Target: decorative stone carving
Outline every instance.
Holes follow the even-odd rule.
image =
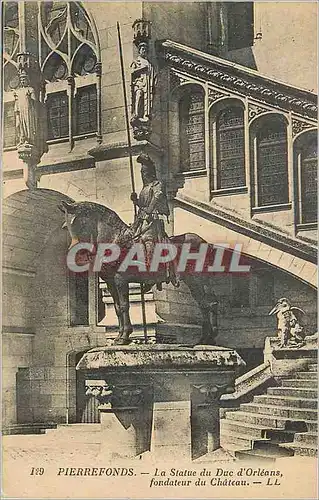
[[[186,56],[182,55],[174,48],[168,46],[170,42],[163,42],[161,49],[162,53],[161,55],[164,60],[171,65],[177,68],[185,68],[193,74],[202,78],[204,77],[218,84],[222,84],[231,89],[256,95],[260,99],[273,103],[282,107],[297,111],[316,118],[318,109],[316,103],[309,99],[304,95],[298,96],[285,92],[285,88],[281,91],[273,86],[260,83],[254,76],[240,77],[233,75],[225,70],[212,67],[206,64],[199,64]]]
[[[97,398],[100,404],[108,404],[112,402],[113,394],[113,386],[107,384],[107,382],[103,380],[87,380],[85,388],[85,394],[88,396],[92,396]]]
[[[149,53],[150,27],[150,22],[143,20],[137,20],[133,23],[134,37],[134,42],[138,49],[138,55],[131,65],[131,124],[133,128],[133,135],[136,140],[143,140],[148,139],[151,133],[151,117],[157,77],[154,67],[149,60],[148,51]]]
[[[293,119],[292,122],[292,133],[293,137],[294,137],[301,132],[309,128],[314,127],[314,125],[299,120]]]
[[[35,172],[36,166],[46,149],[45,124],[43,104],[39,102],[39,94],[42,84],[39,69],[35,59],[28,53],[20,53],[17,57],[17,65],[19,76],[19,87],[14,91],[15,105],[15,112],[16,126],[18,138],[18,152],[19,158],[24,162],[24,177],[27,187],[31,189],[37,186],[38,177]]]
[[[304,338],[305,340],[304,322],[305,312],[301,309],[297,307],[293,307],[287,298],[280,298],[274,307],[269,313],[269,315],[275,314],[277,318],[277,332],[280,343],[279,346],[281,348],[289,346],[292,347],[302,347],[305,343]]]
[[[194,83],[189,79],[179,74],[174,72],[171,72],[171,88],[174,89],[174,88],[182,85],[188,83]]]
[[[129,408],[137,408],[143,405],[146,401],[145,392],[148,387],[140,387],[132,385],[110,385],[104,380],[86,380],[85,395],[96,397],[102,407],[111,406],[115,410],[122,407]]]
[[[221,98],[230,96],[227,94],[223,93],[211,88],[209,88],[208,91],[208,96],[209,104],[210,104]]]
[[[249,104],[248,109],[248,113],[249,121],[250,121],[254,118],[260,114],[267,112],[267,109],[266,109],[255,104]]]
[[[206,404],[210,405],[218,402],[220,398],[223,394],[229,394],[234,392],[234,388],[228,384],[223,384],[219,385],[215,384],[211,385],[205,384],[197,384],[193,386],[197,394],[197,398],[199,398],[198,404]]]

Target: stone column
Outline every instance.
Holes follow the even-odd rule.
[[[150,450],[152,422],[152,408],[153,400],[151,387],[147,385],[131,385],[127,384],[119,385],[110,385],[104,380],[86,380],[86,395],[92,394],[100,401],[99,409],[101,413],[101,453],[106,457],[111,459],[120,458],[132,458]]]
[[[222,394],[234,392],[234,388],[229,384],[224,384],[220,385],[214,384],[197,384],[191,386],[191,425],[192,447],[192,460],[201,456],[214,451],[220,447],[220,398]]]

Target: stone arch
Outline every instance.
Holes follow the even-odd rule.
[[[260,116],[255,117],[249,127],[249,153],[250,167],[251,189],[251,203],[253,208],[267,207],[272,206],[288,206],[292,198],[292,157],[291,136],[288,118],[283,113],[277,112],[268,112]],[[276,152],[276,148],[281,148],[280,155],[285,158],[280,163],[277,159],[276,172],[272,172],[272,178],[274,181],[271,186],[267,178],[269,169],[271,166],[270,156]],[[265,152],[267,146],[268,148],[267,155]],[[262,136],[266,131],[266,136]],[[272,138],[278,136],[275,140]],[[272,128],[275,133],[271,132]]]
[[[305,283],[313,288],[317,288],[317,268],[316,264],[284,251],[257,240],[245,234],[238,233],[235,229],[232,230],[193,213],[176,207],[174,213],[175,234],[179,234],[185,231],[185,217],[187,217],[187,228],[188,232],[194,232],[210,243],[228,243],[233,246],[235,242],[242,244],[242,250],[245,255],[257,259],[266,263],[289,274],[300,281]]]
[[[171,91],[168,110],[169,130],[170,141],[169,142],[169,160],[170,170],[169,175],[172,176],[180,172],[181,156],[180,131],[180,104],[184,96],[185,96],[193,90],[200,90],[203,94],[204,109],[203,112],[205,121],[205,86],[199,82],[188,82],[188,81],[175,88]]]
[[[273,280],[274,301],[284,296],[290,299],[293,304],[305,310],[308,323],[308,334],[314,334],[316,326],[316,281],[317,271],[316,264],[294,255],[261,240],[256,239],[245,232],[241,233],[216,221],[209,214],[205,215],[191,207],[187,208],[180,203],[174,209],[174,222],[176,234],[184,232],[186,226],[188,232],[195,233],[211,244],[229,244],[231,249],[236,244],[242,244],[242,252],[251,260],[252,272],[242,278],[244,282],[248,280],[249,294],[249,303],[242,307],[231,305],[233,281],[233,276],[225,274],[211,277],[211,286],[217,296],[219,304],[218,315],[218,326],[219,334],[217,338],[217,344],[238,349],[245,349],[252,353],[255,348],[259,349],[258,354],[262,354],[265,338],[276,334],[276,320],[268,314],[272,308],[271,304],[264,305],[256,299],[254,305],[251,298],[256,297],[253,287],[257,285],[257,279],[258,269],[265,269]],[[191,310],[194,318],[196,314],[195,307],[189,296],[178,296],[184,290],[174,290],[174,310],[179,317],[174,317],[174,323],[184,323],[186,311]]]
[[[9,268],[20,269],[26,271],[35,272],[36,268],[36,260],[45,246],[47,240],[52,232],[63,223],[64,217],[58,208],[58,204],[62,201],[73,201],[68,196],[56,191],[45,189],[38,189],[36,190],[25,190],[14,193],[4,200],[3,205],[3,262],[5,268]]]
[[[246,111],[247,107],[245,101],[238,97],[227,97],[219,99],[209,106],[208,121],[209,130],[208,137],[208,143],[207,148],[209,152],[209,163],[210,191],[212,196],[215,191],[219,191],[223,189],[219,184],[218,180],[220,173],[221,167],[219,159],[219,154],[218,125],[219,117],[227,110],[241,110],[240,114],[242,117],[242,154],[243,168],[240,172],[243,178],[241,183],[244,184],[231,189],[241,189],[246,188],[248,175],[247,161],[249,145],[247,144],[246,137]]]
[[[5,374],[4,392],[6,396],[4,403],[4,419],[6,424],[13,423],[18,420],[26,422],[34,420],[31,409],[26,407],[26,402],[29,395],[23,393],[19,400],[21,404],[17,415],[16,396],[16,378],[21,369],[30,370],[34,362],[34,354],[36,350],[41,356],[41,345],[35,346],[37,328],[42,328],[37,323],[36,312],[38,305],[39,290],[37,284],[40,256],[48,245],[50,240],[53,245],[56,240],[56,235],[60,233],[61,253],[67,250],[67,235],[61,229],[64,218],[62,213],[58,210],[58,205],[62,200],[71,201],[69,197],[55,191],[38,189],[33,191],[27,190],[18,191],[3,201],[3,338],[4,358],[3,363]],[[49,343],[47,339],[42,343],[42,347],[48,349]]]
[[[294,205],[295,219],[297,228],[307,228],[316,230],[317,198],[316,174],[317,170],[318,152],[318,141],[316,129],[308,129],[297,135],[293,143],[293,163],[295,203]],[[307,163],[305,156],[307,151],[312,144],[313,152],[311,156],[311,164]],[[309,202],[312,207],[309,214]],[[307,212],[307,205],[308,207],[308,215]],[[308,174],[305,175],[308,170]],[[305,170],[307,164],[307,169]]]

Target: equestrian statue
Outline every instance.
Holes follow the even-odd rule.
[[[132,225],[126,225],[115,212],[105,206],[91,202],[62,202],[59,208],[65,213],[65,224],[72,238],[71,247],[78,243],[84,241],[93,243],[95,248],[101,243],[111,243],[120,247],[126,253],[137,242],[143,245],[146,263],[150,262],[156,243],[169,243],[180,248],[185,243],[194,249],[206,242],[196,234],[190,233],[168,237],[165,231],[164,221],[169,215],[169,209],[165,191],[161,182],[157,179],[154,163],[147,154],[141,153],[136,160],[141,164],[141,172],[143,187],[139,196],[134,193],[130,196],[135,206],[135,219]],[[133,330],[129,313],[129,282],[141,283],[144,294],[154,286],[161,290],[162,283],[170,283],[175,287],[179,286],[179,279],[183,280],[189,288],[201,311],[203,319],[202,328],[202,335],[199,343],[213,345],[217,334],[217,302],[216,297],[210,286],[210,278],[205,275],[197,276],[192,273],[183,273],[178,278],[173,261],[169,262],[154,272],[150,273],[140,273],[132,272],[129,267],[126,272],[119,272],[119,260],[102,266],[99,275],[106,283],[113,300],[119,326],[119,334],[114,343],[123,345],[130,343],[130,336]]]

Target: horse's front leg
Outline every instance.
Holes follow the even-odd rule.
[[[107,280],[107,287],[112,297],[113,301],[114,308],[118,319],[119,331],[118,337],[115,339],[115,343],[116,342],[122,337],[124,329],[122,328],[124,327],[123,320],[123,316],[121,311],[119,298],[118,294],[117,289],[113,280],[109,280],[108,282]]]
[[[120,274],[115,274],[114,281],[119,301],[119,308],[121,316],[122,324],[122,334],[118,336],[117,344],[129,344],[130,340],[129,338],[131,333],[133,332],[133,328],[131,322],[129,312],[129,285],[127,280]]]

